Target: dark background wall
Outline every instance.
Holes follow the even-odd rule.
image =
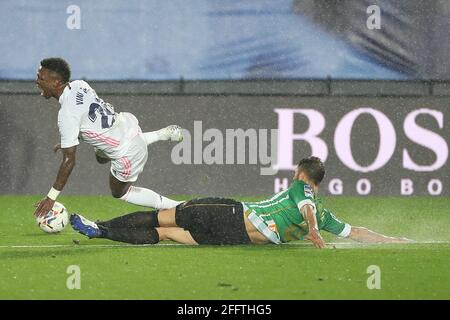
[[[255,89],[254,93],[242,94],[232,90],[231,84],[209,84],[206,88],[223,94],[195,94],[201,91],[191,83],[184,84],[193,92],[171,93],[170,82],[166,84],[166,93],[156,94],[149,90],[127,92],[127,84],[93,84],[93,88],[99,88],[99,94],[116,107],[116,111],[129,111],[137,116],[144,131],[151,131],[175,123],[188,130],[192,138],[191,157],[186,157],[184,163],[178,164],[183,154],[177,151],[176,143],[159,142],[149,147],[149,161],[137,184],[150,187],[164,194],[235,195],[260,195],[274,193],[275,179],[291,178],[291,170],[283,170],[274,175],[261,175],[261,168],[269,166],[261,162],[262,142],[259,136],[256,145],[248,140],[244,148],[235,145],[233,151],[226,148],[226,129],[254,129],[259,134],[265,133],[260,129],[279,129],[279,117],[274,109],[311,109],[321,113],[326,122],[325,127],[318,136],[327,144],[328,156],[326,161],[327,175],[323,185],[323,193],[329,194],[329,182],[336,178],[343,182],[343,195],[357,195],[355,184],[361,179],[368,179],[372,185],[370,195],[399,195],[401,179],[411,179],[414,184],[414,195],[429,195],[427,187],[430,179],[438,179],[442,185],[442,195],[448,195],[450,184],[448,158],[443,166],[431,172],[417,172],[403,168],[403,150],[407,149],[414,161],[421,165],[429,165],[436,161],[436,154],[429,148],[420,145],[408,138],[403,128],[406,116],[415,110],[427,108],[443,114],[443,128],[439,127],[437,120],[425,114],[416,118],[418,125],[440,136],[448,150],[450,110],[449,106],[450,98],[442,88],[429,91],[429,84],[425,83],[413,88],[416,95],[408,95],[409,86],[418,84],[405,83],[396,90],[407,94],[400,96],[369,93],[373,88],[382,87],[379,82],[365,88],[364,83],[353,83],[353,95],[344,94],[349,84],[336,82],[332,92],[321,92],[318,88],[313,96],[291,94],[287,85],[285,94],[263,95]],[[59,105],[56,100],[45,100],[32,89],[32,82],[16,83],[2,83],[0,98],[0,151],[2,149],[0,194],[41,194],[46,192],[54,181],[62,156],[52,152],[52,146],[60,141],[56,122]],[[396,138],[395,150],[389,161],[377,171],[363,173],[350,169],[337,156],[334,143],[334,135],[339,121],[351,111],[363,107],[378,110],[386,116],[395,128]],[[109,194],[108,182],[109,166],[97,164],[91,147],[82,142],[77,151],[77,164],[64,191],[67,194]],[[380,131],[372,115],[362,114],[354,123],[351,135],[352,154],[356,162],[362,166],[370,165],[378,154]],[[223,148],[216,148],[212,154],[223,152],[223,164],[205,164],[203,153],[211,150],[212,142],[218,143],[217,134],[223,137]],[[303,141],[294,141],[293,146],[293,162],[312,153],[310,145]],[[294,133],[303,133],[311,125],[305,116],[298,114],[294,118]],[[260,83],[268,92],[278,90],[275,84]],[[214,137],[202,142],[202,135],[209,129],[218,129],[210,132]],[[194,121],[201,121],[202,133],[198,131],[194,133]],[[250,164],[250,152],[256,152],[257,164]],[[226,156],[234,151],[234,161],[226,165]],[[238,164],[238,157],[246,152],[245,164]],[[321,83],[315,83],[310,89],[314,91],[314,87],[331,88]],[[425,95],[427,93],[440,92],[440,95]],[[392,83],[389,87],[395,87],[399,83]],[[253,88],[259,87],[254,83]]]

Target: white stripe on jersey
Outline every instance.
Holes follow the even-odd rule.
[[[261,201],[251,202],[247,202],[245,203],[253,205],[257,204],[260,205],[265,203],[273,201],[275,199],[280,196],[284,193],[288,192],[288,190],[284,190],[282,191],[281,191],[272,196],[270,199],[261,200]]]
[[[280,203],[284,201],[289,199],[289,194],[286,195],[286,196],[280,199],[279,199],[275,202],[267,204],[262,204],[266,202],[267,201],[262,201],[261,203],[255,202],[251,203],[249,202],[245,202],[246,204],[252,206],[250,207],[265,208],[270,207]]]

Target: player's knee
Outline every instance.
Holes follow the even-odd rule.
[[[127,190],[113,190],[115,189],[111,190],[111,193],[114,198],[122,198],[127,192]]]
[[[96,161],[101,164],[104,164],[110,162],[111,160],[107,158],[101,157],[100,158],[97,154],[96,156]]]
[[[170,240],[167,232],[168,228],[161,228],[157,227],[159,228],[155,228],[158,234],[158,239],[159,241]]]

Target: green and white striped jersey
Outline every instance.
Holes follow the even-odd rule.
[[[317,221],[319,230],[324,230],[343,237],[348,236],[350,230],[350,226],[340,221],[328,210],[324,209],[321,201],[314,192],[311,186],[300,180],[295,180],[288,189],[275,194],[271,198],[256,202],[243,202],[244,208],[249,219],[255,226],[260,231],[270,240],[275,243],[286,242],[294,240],[303,240],[304,235],[308,234],[308,227],[299,209],[307,204],[312,205]]]

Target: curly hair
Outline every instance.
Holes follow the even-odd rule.
[[[299,163],[298,166],[299,171],[303,171],[316,185],[319,185],[323,179],[325,174],[325,168],[323,163],[318,157],[310,156],[312,157],[302,159]]]
[[[53,58],[47,58],[42,60],[40,63],[41,66],[55,73],[60,77],[63,82],[64,83],[65,83],[69,82],[71,74],[71,72],[69,64],[64,60],[65,59],[52,57]]]

